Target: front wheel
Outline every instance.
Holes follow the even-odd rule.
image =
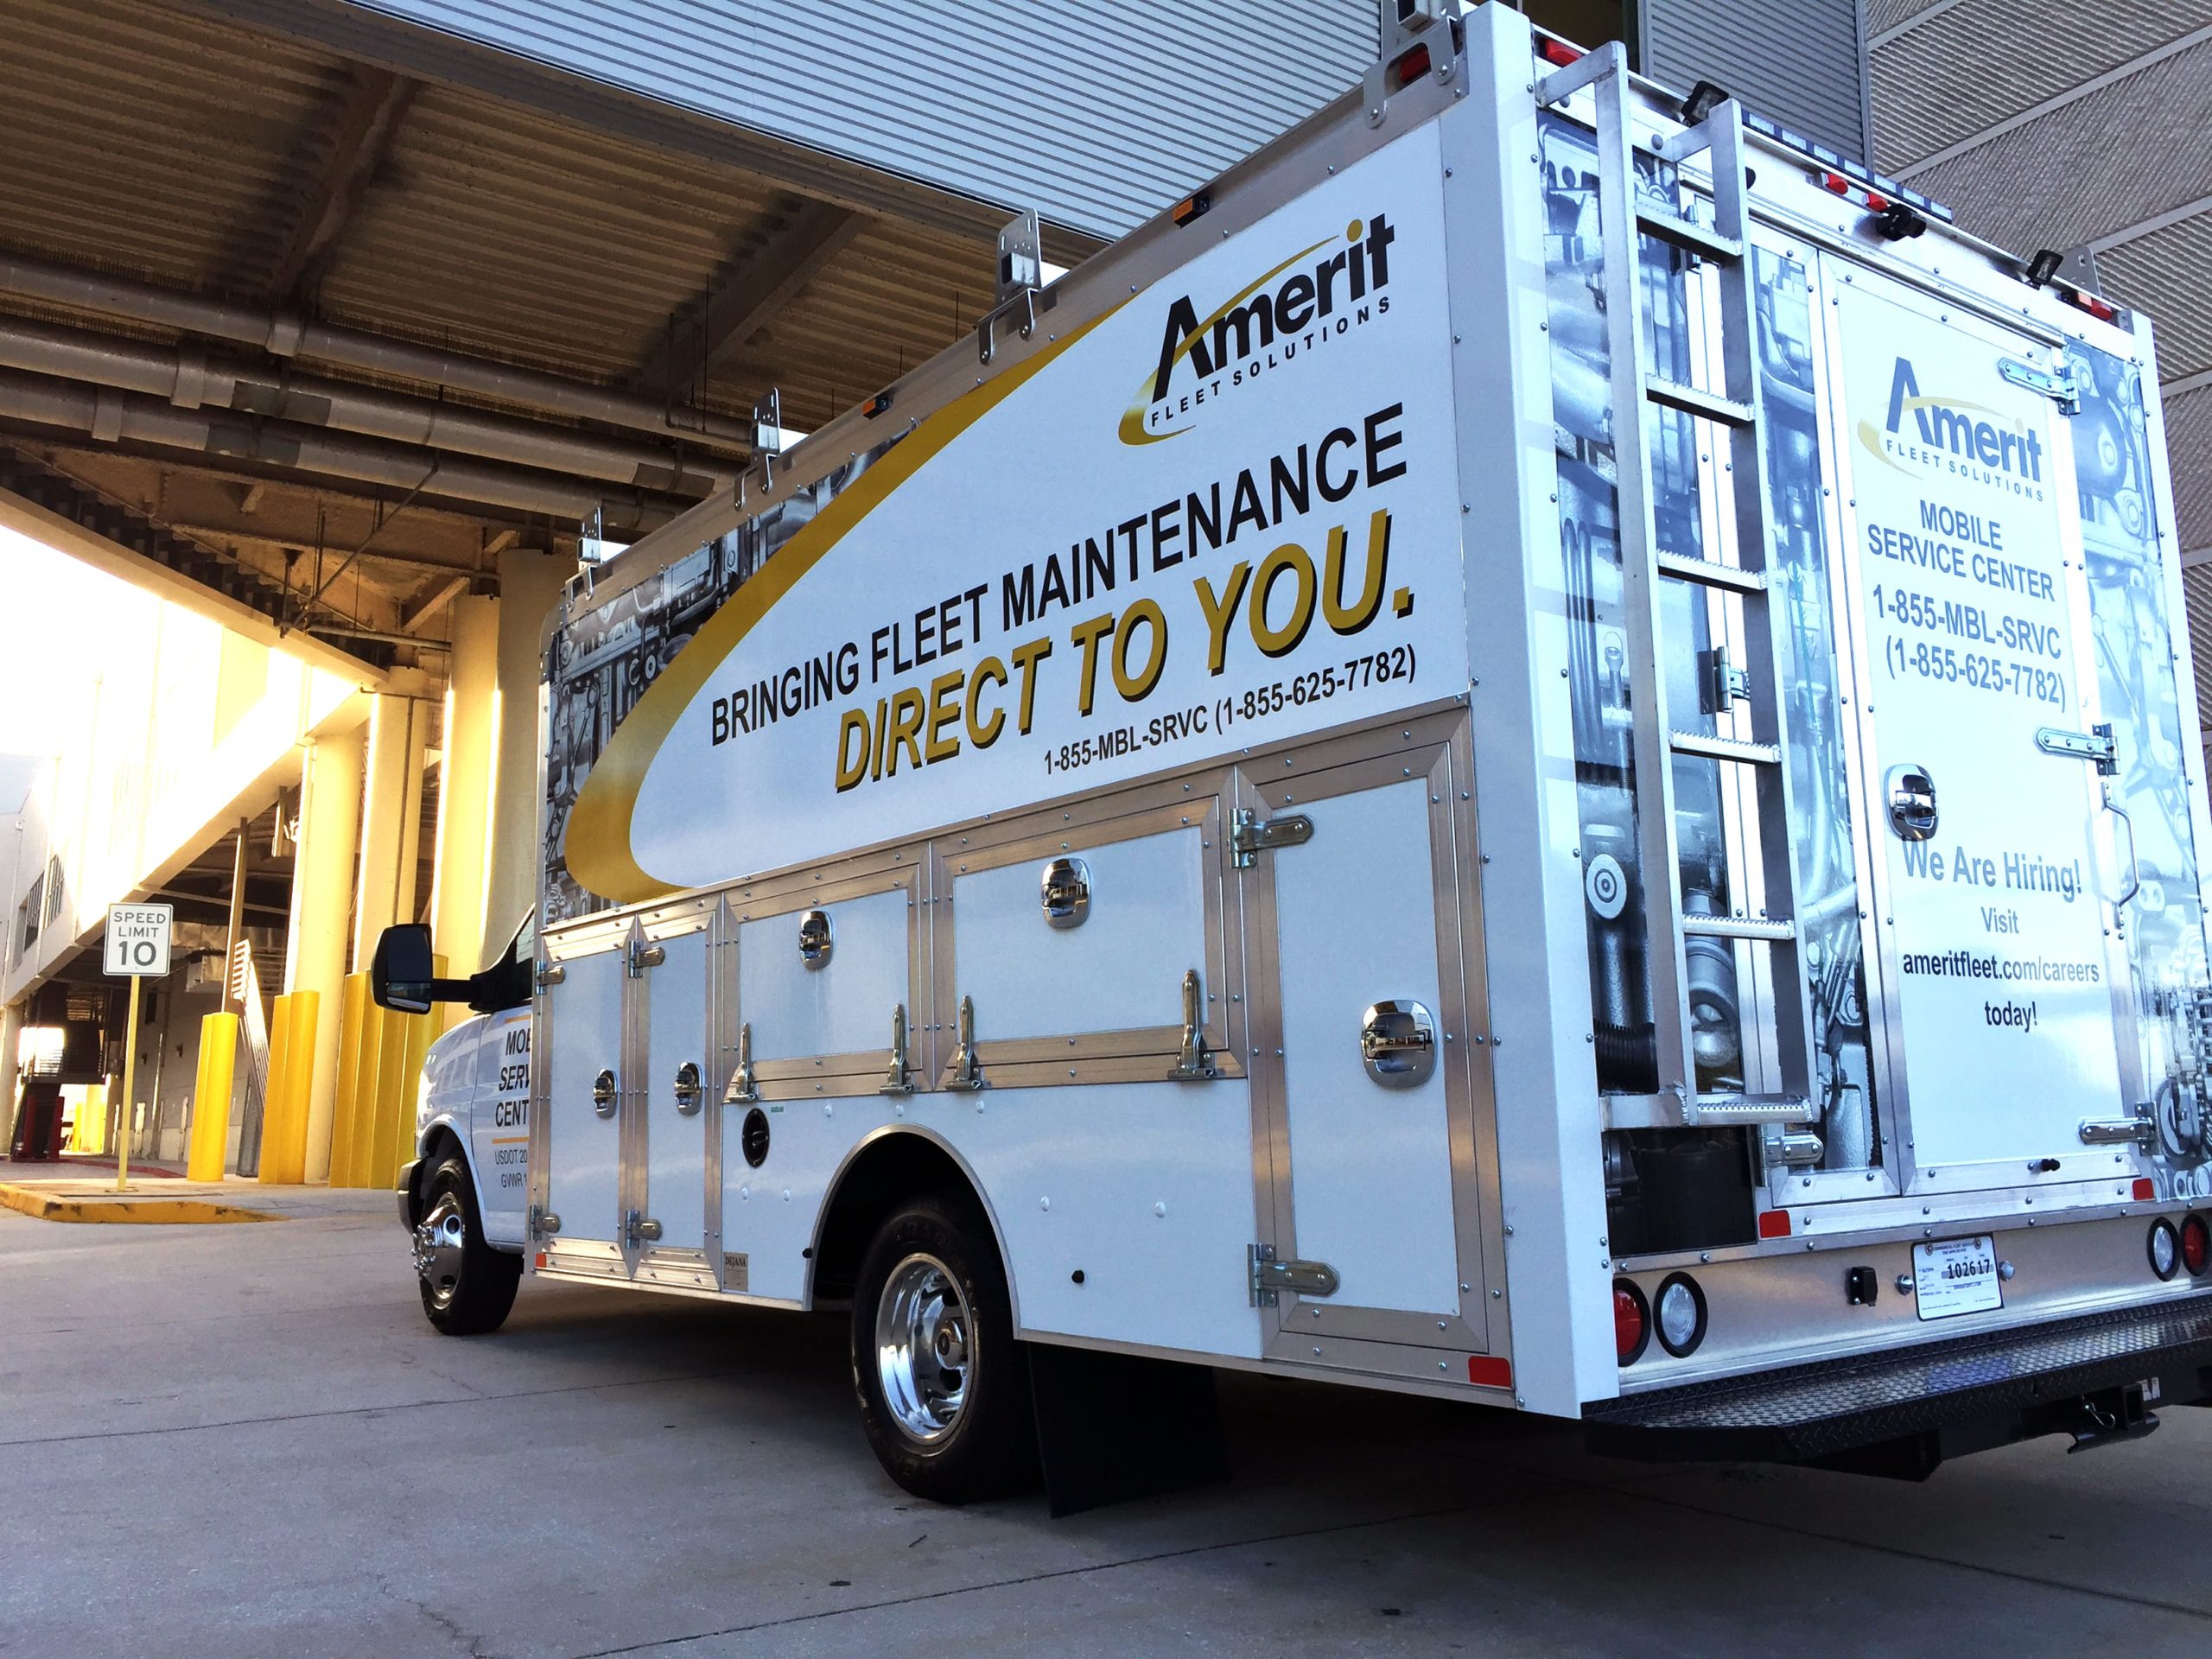
[[[1038,1459],[1026,1356],[1013,1337],[1006,1279],[989,1230],[963,1205],[931,1196],[915,1201],[892,1215],[878,1230],[861,1260],[853,1305],[850,1353],[864,1431],[882,1466],[900,1486],[918,1497],[951,1504],[1006,1494],[1035,1483]]]
[[[520,1255],[493,1249],[486,1241],[468,1166],[461,1154],[452,1152],[434,1166],[425,1178],[422,1218],[413,1233],[413,1249],[423,1308],[431,1323],[443,1334],[479,1335],[497,1330],[507,1316],[517,1293],[522,1266]]]

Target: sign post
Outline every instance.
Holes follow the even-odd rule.
[[[135,1093],[135,1058],[142,978],[168,975],[174,906],[164,903],[114,905],[109,907],[104,947],[103,972],[112,976],[129,976],[130,987],[125,1035],[122,1094],[117,1116],[118,1192],[127,1189],[129,1144]]]

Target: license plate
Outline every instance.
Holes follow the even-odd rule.
[[[1913,1255],[1917,1314],[1923,1321],[2002,1307],[2002,1293],[1993,1240],[1989,1235],[1915,1245]]]

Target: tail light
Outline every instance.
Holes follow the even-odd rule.
[[[1651,1332],[1649,1307],[1642,1290],[1630,1280],[1618,1277],[1613,1282],[1613,1313],[1618,1363],[1624,1366],[1635,1363],[1647,1349]]]
[[[2182,1264],[2192,1276],[2202,1276],[2212,1264],[2212,1227],[2202,1214],[2192,1213],[2184,1217],[2178,1230]]]
[[[1704,1338],[1707,1325],[1707,1304],[1702,1291],[1688,1274],[1674,1274],[1662,1283],[1654,1306],[1654,1323],[1660,1344],[1670,1354],[1681,1358],[1694,1352]]]
[[[2171,1280],[2180,1266],[2180,1249],[2176,1230],[2170,1222],[2162,1217],[2153,1223],[2147,1239],[2148,1259],[2154,1274],[2161,1280]]]

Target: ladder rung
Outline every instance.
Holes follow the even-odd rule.
[[[1686,935],[1783,943],[1796,938],[1795,922],[1786,918],[1732,917],[1685,913],[1681,918],[1681,931]]]
[[[1764,592],[1769,584],[1763,572],[1748,570],[1694,556],[1662,551],[1656,561],[1662,573],[1668,576],[1747,594]]]
[[[1786,1124],[1817,1122],[1821,1113],[1811,1100],[1796,1095],[1705,1094],[1687,1096],[1664,1093],[1651,1095],[1617,1095],[1600,1097],[1605,1128],[1613,1129],[1772,1123]]]
[[[1699,417],[1732,427],[1750,427],[1754,420],[1749,404],[1654,375],[1646,378],[1646,396],[1652,401]]]
[[[1669,734],[1669,745],[1675,753],[1752,765],[1777,765],[1781,758],[1778,746],[1689,732],[1676,731]]]
[[[1728,237],[1676,215],[1640,209],[1637,217],[1640,230],[1675,246],[1719,261],[1733,262],[1743,257],[1743,245],[1738,238]]]

